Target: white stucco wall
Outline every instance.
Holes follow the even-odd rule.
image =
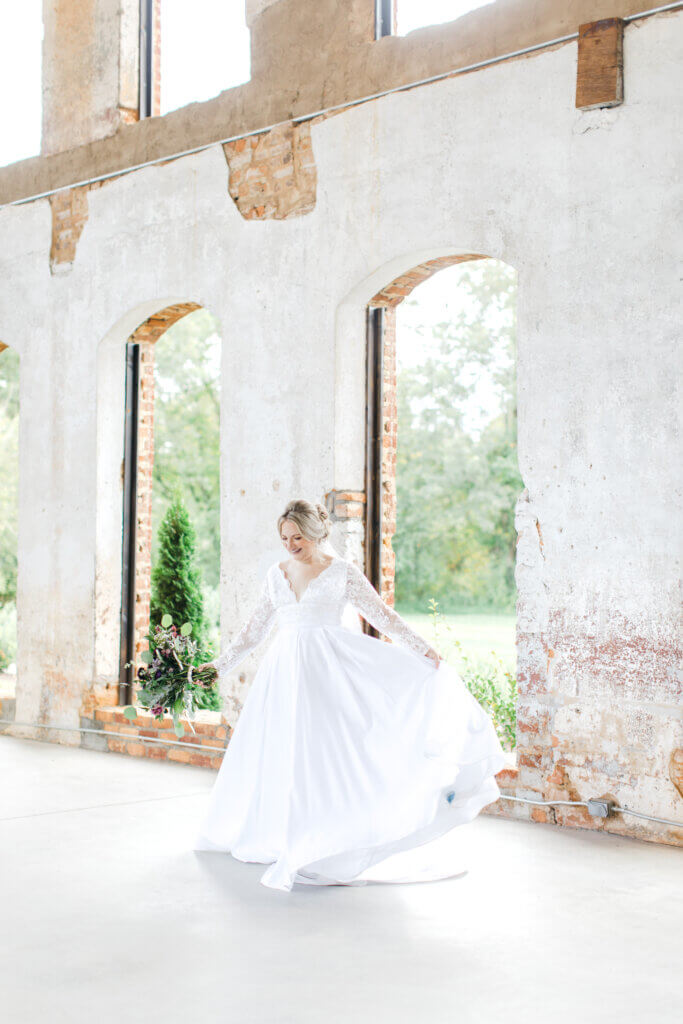
[[[47,200],[0,211],[0,338],[21,352],[18,719],[77,725],[81,690],[115,666],[119,609],[106,604],[121,556],[114,544],[121,507],[111,470],[121,459],[112,393],[122,395],[124,342],[135,325],[169,300],[190,299],[207,306],[223,325],[221,445],[222,627],[226,643],[256,594],[258,554],[276,540],[274,520],[289,497],[364,486],[364,303],[378,288],[423,259],[458,251],[483,253],[514,265],[519,275],[519,462],[528,493],[520,504],[520,661],[531,711],[551,714],[555,738],[569,750],[567,770],[584,796],[608,790],[633,807],[680,818],[680,801],[664,774],[666,753],[681,742],[673,664],[677,617],[678,489],[673,382],[676,368],[678,282],[673,224],[680,109],[672,84],[683,47],[683,15],[632,23],[625,32],[625,103],[610,110],[579,112],[574,107],[576,48],[573,44],[355,107],[312,127],[319,191],[313,213],[284,221],[244,221],[228,197],[226,162],[221,147],[114,180],[89,194],[89,217],[69,274],[49,275],[50,215]],[[537,772],[521,776],[533,790]]]

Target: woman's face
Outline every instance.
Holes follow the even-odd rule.
[[[281,531],[281,537],[284,545],[291,556],[298,560],[307,561],[315,552],[317,546],[316,542],[305,537],[299,530],[295,523],[287,520],[282,524]]]

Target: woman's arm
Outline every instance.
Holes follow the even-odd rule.
[[[385,603],[367,578],[357,566],[348,562],[347,571],[346,598],[361,614],[369,624],[393,640],[397,641],[417,653],[429,656],[438,664],[440,659],[428,642],[416,632],[400,617],[396,611]]]
[[[226,675],[234,669],[260,643],[264,640],[269,633],[275,620],[275,608],[270,598],[267,579],[263,585],[257,604],[250,617],[237,633],[227,649],[212,661],[207,663],[215,668],[219,677]]]

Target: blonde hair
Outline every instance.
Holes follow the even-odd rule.
[[[289,502],[277,522],[279,534],[285,521],[289,521],[295,524],[300,533],[309,540],[319,542],[327,538],[330,532],[329,512],[321,503],[312,503],[303,499],[298,499]]]

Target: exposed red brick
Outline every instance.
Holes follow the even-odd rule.
[[[337,491],[333,490],[325,493],[325,504],[333,521],[341,521],[363,517],[365,513],[364,509],[366,497],[364,492],[346,491]]]
[[[543,768],[549,755],[547,751],[536,747],[518,748],[517,755],[517,763],[520,767]]]
[[[50,254],[50,266],[53,273],[61,267],[70,266],[75,259],[77,244],[88,218],[88,203],[87,198],[89,186],[61,190],[49,197],[52,219],[52,236]]]
[[[118,687],[116,686],[94,684],[84,691],[80,711],[81,715],[87,717],[96,717],[98,709],[108,706],[115,706],[118,702]]]
[[[555,817],[558,824],[570,827],[577,827],[595,829],[602,827],[602,819],[594,819],[584,807],[570,807],[559,805],[555,808]]]
[[[202,754],[199,752],[191,752],[189,758],[189,764],[202,767],[212,767],[212,757]]]
[[[554,653],[553,672],[563,691],[582,696],[599,695],[608,699],[648,701],[656,703],[666,699],[672,704],[677,704],[681,696],[681,682],[678,670],[683,653],[679,636],[664,623],[652,623],[648,635],[641,624],[614,610],[604,627],[597,628],[596,615],[592,613],[579,618],[565,609],[555,609],[549,616],[548,638],[544,649],[551,647]]]
[[[416,287],[444,268],[463,262],[488,258],[484,255],[478,254],[464,254],[462,255],[440,257],[420,264],[396,279],[376,294],[369,302],[370,307],[381,307],[390,308],[399,305],[412,291]]]
[[[88,218],[88,193],[105,185],[106,181],[96,181],[83,186],[63,189],[49,196],[52,219],[52,228],[50,257],[50,269],[53,274],[68,270],[75,260],[77,245]],[[117,176],[107,181],[115,181]]]
[[[147,746],[145,752],[145,756],[151,759],[164,760],[167,758],[167,751],[172,748],[163,747],[159,745]]]
[[[504,768],[496,774],[495,778],[497,783],[501,789],[513,787],[517,784],[519,773],[516,768]]]
[[[173,760],[215,769],[219,768],[232,730],[221,713],[200,710],[191,726],[185,724],[187,731],[179,740],[174,734],[172,719],[168,716],[160,720],[153,717],[149,711],[143,708],[137,708],[137,717],[131,721],[124,715],[122,706],[111,709],[98,709],[95,713],[95,720],[102,723],[102,735],[117,734],[108,736],[108,746],[110,750],[131,756]],[[172,746],[150,741],[165,738],[177,744],[187,745],[189,750],[177,745]],[[201,744],[206,750],[193,750],[195,744]]]
[[[624,20],[613,17],[598,21],[579,25],[578,35],[577,56],[576,107],[583,109],[605,106],[614,106],[623,102],[623,38]]]
[[[312,148],[310,122],[285,124],[249,138],[223,144],[229,171],[229,192],[244,219],[283,219],[308,213],[314,208],[316,200],[317,174]]]
[[[191,751],[177,747],[170,747],[167,753],[167,759],[184,763],[190,763]]]
[[[122,123],[127,124],[136,123],[139,119],[139,110],[120,106],[118,107],[119,112]]]
[[[382,507],[381,596],[389,606],[394,606],[395,588],[395,553],[393,547],[393,539],[396,529],[396,460],[398,431],[397,396],[396,315],[395,303],[385,308],[383,346],[383,395],[382,428],[383,436],[381,474],[382,482]]]

